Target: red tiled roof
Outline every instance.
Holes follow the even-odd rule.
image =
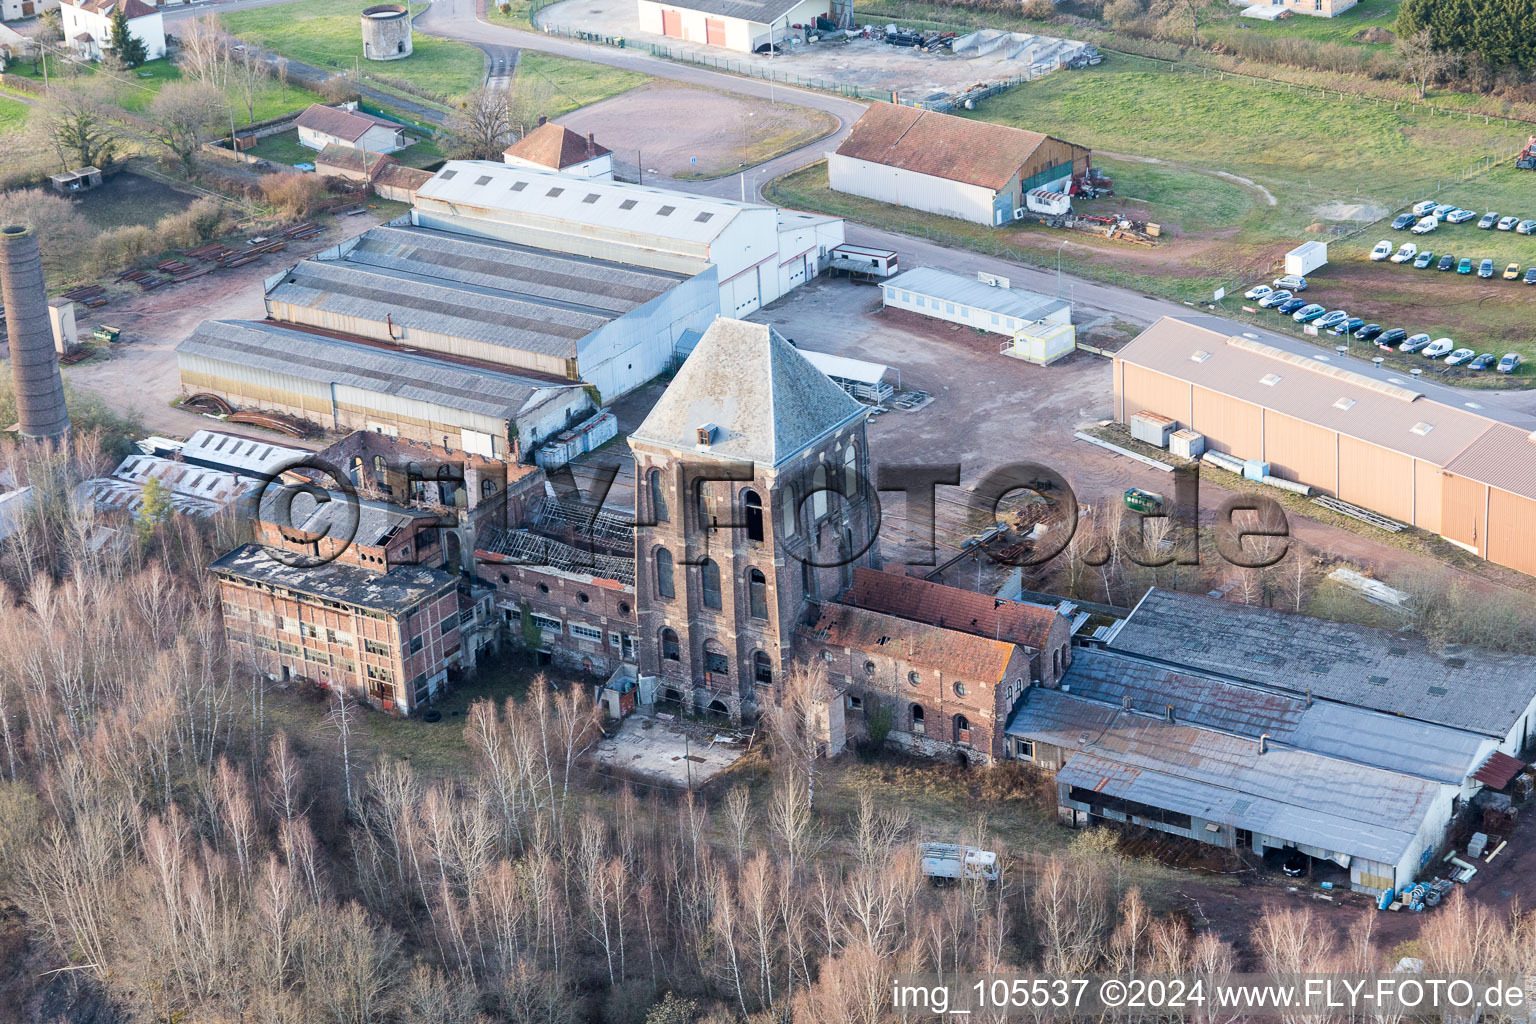
[[[842,599],[848,603],[906,619],[1015,643],[1037,651],[1045,648],[1057,613],[1051,609],[1015,601],[1007,601],[909,576],[856,567],[852,586]]]
[[[835,152],[844,156],[1001,191],[1007,188],[1024,163],[1049,136],[1007,126],[882,102],[871,103]]]
[[[813,637],[831,645],[866,651],[880,651],[919,667],[940,670],[949,678],[968,677],[980,682],[996,683],[1003,679],[1015,648],[1015,644],[980,637],[968,633],[910,621],[847,604],[828,604],[823,607],[817,621],[809,630]]]
[[[337,138],[354,142],[362,137],[368,130],[376,125],[382,125],[391,129],[399,129],[404,126],[369,115],[312,103],[296,120],[297,127],[310,129]]]
[[[503,151],[508,155],[558,170],[610,153],[608,149],[559,124],[546,122]]]
[[[1473,775],[1474,779],[1493,789],[1501,789],[1508,785],[1525,767],[1524,763],[1505,753],[1495,751]]]
[[[111,15],[119,2],[123,4],[126,16],[130,20],[154,14],[156,10],[153,6],[141,0],[83,0],[72,5],[79,9],[107,16]]]
[[[384,154],[366,153],[353,147],[330,143],[325,146],[314,159],[317,168],[327,166],[358,173],[363,173],[373,176],[378,175],[385,166],[397,162],[389,156]]]

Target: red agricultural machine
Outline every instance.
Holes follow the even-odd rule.
[[[1530,136],[1526,146],[1517,157],[1515,164],[1517,169],[1536,170],[1536,136]]]

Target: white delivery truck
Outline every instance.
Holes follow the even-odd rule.
[[[1000,871],[997,856],[994,852],[958,844],[936,843],[923,843],[920,847],[922,873],[937,886],[957,883],[961,880],[995,882],[1000,878]]]

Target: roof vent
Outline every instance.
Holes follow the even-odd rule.
[[[477,178],[476,183],[475,181],[476,186],[483,186],[491,182],[492,178],[488,175],[484,175]]]
[[[1347,410],[1353,407],[1357,402],[1352,398],[1342,397],[1333,403],[1333,407],[1342,410]]]
[[[440,177],[444,180],[449,180],[456,176],[457,171],[452,169],[448,170],[445,170],[440,173]]]
[[[521,191],[527,187],[527,181],[518,181],[511,185],[510,190],[516,192]]]
[[[1260,383],[1266,386],[1274,387],[1282,378],[1281,376],[1273,373],[1269,373],[1260,378]]]
[[[1434,429],[1433,424],[1421,421],[1411,427],[1411,432],[1420,436],[1425,436]]]
[[[556,187],[548,190],[545,196],[552,198],[558,197],[563,194],[564,188]]]
[[[620,203],[620,209],[626,211],[634,208],[637,204],[637,200],[631,199],[627,199]]]
[[[675,210],[675,206],[667,205],[659,208],[657,212],[657,216],[670,216]]]
[[[706,424],[699,426],[696,431],[698,448],[706,448],[711,446],[713,442],[718,428],[713,424]]]
[[[1204,350],[1196,350],[1190,357],[1191,361],[1198,363],[1202,363],[1210,358],[1211,353]]]
[[[695,219],[698,222],[708,222],[712,217],[714,213],[706,211],[698,214]]]

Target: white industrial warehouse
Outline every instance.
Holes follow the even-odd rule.
[[[998,348],[1001,353],[1044,366],[1071,353],[1076,345],[1069,301],[1011,287],[1009,279],[982,272],[972,278],[929,267],[919,267],[899,274],[882,284],[883,307],[909,311],[1004,337]]]
[[[830,6],[828,0],[670,0],[637,0],[639,26],[642,31],[688,42],[710,45],[747,53],[768,42],[784,43],[792,26],[813,24],[818,16],[826,16]]]
[[[695,276],[713,266],[719,286],[719,314],[741,317],[789,292],[825,269],[829,251],[845,239],[841,219],[619,182],[585,179],[534,169],[481,161],[451,161],[417,191],[411,219],[415,225],[517,242],[524,245]]]
[[[407,224],[375,228],[267,280],[265,305],[269,318],[418,350],[474,360],[514,373],[533,372],[591,384],[606,402],[633,389],[666,369],[678,337],[686,330],[703,331],[715,317],[718,293],[712,266],[695,266],[693,274],[654,269]]]

